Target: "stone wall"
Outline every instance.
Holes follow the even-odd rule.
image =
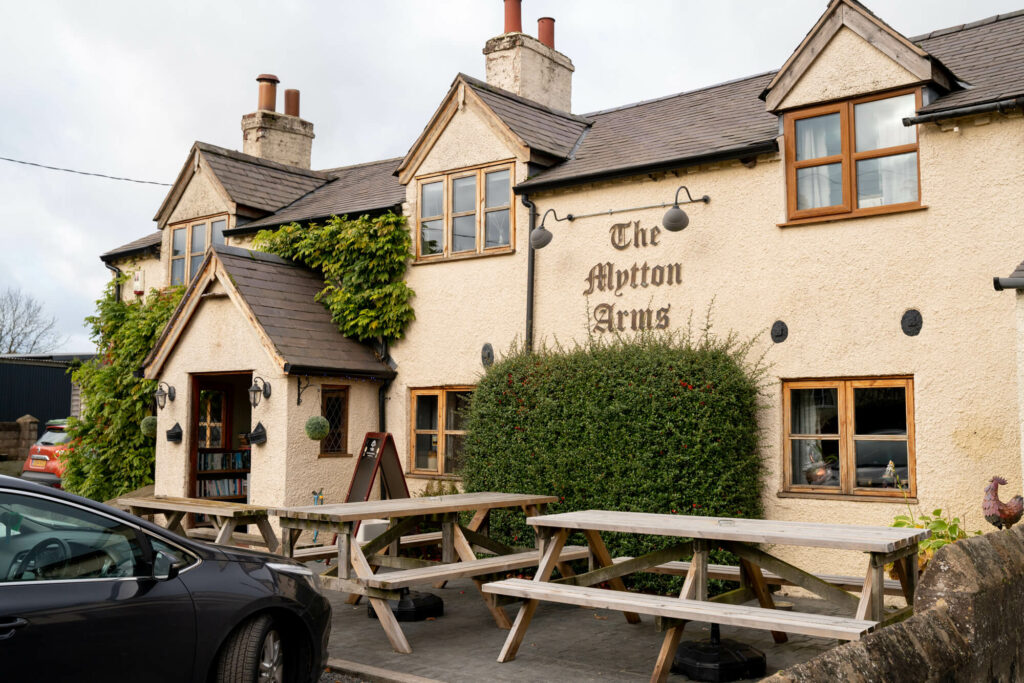
[[[809,661],[778,673],[766,680],[781,683],[844,681],[1024,681],[1024,629],[1020,627],[1024,606],[1024,527],[994,532],[946,546],[937,552],[922,576],[915,600],[915,614],[910,619],[831,650]]]
[[[0,422],[0,461],[7,461],[22,462],[28,455],[30,446],[35,442],[38,432],[38,420],[30,415],[26,415],[13,422]]]

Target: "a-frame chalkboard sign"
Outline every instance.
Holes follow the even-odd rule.
[[[409,498],[409,493],[402,466],[393,437],[390,433],[367,432],[365,436],[358,458],[345,502],[359,502],[369,500],[379,471],[381,475],[381,499]]]

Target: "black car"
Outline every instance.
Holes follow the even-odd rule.
[[[208,545],[185,538],[118,510],[67,493],[0,475],[0,681],[15,683],[35,681],[217,682],[228,683],[317,681],[325,666],[332,608],[319,591],[319,576],[299,563],[272,554]]]

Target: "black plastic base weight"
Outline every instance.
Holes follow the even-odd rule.
[[[685,641],[679,644],[672,666],[672,672],[681,673],[694,681],[724,682],[763,677],[766,671],[766,661],[764,653],[746,644],[731,640],[722,640],[719,636],[719,626],[713,623],[711,639],[700,641]]]
[[[400,599],[387,601],[398,622],[411,622],[420,621],[430,618],[436,618],[444,615],[444,604],[441,598],[433,594],[409,591],[404,593]],[[367,600],[367,612],[369,618],[377,618],[376,612]]]

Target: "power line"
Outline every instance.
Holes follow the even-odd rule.
[[[78,170],[56,167],[37,163],[14,159],[0,156],[0,160],[52,170],[102,178],[136,183],[163,186],[172,186],[168,183],[133,179],[131,178],[113,176],[100,173],[87,172]]]

